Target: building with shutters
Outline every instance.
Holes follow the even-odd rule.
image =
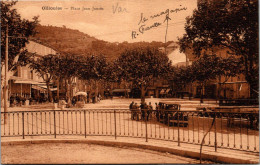
[[[26,98],[26,99],[40,97],[44,97],[47,93],[47,88],[44,81],[43,80],[35,71],[29,68],[29,64],[25,66],[18,66],[15,70],[10,73],[9,86],[8,90],[9,92],[9,98],[12,96],[20,96]],[[30,54],[34,54],[35,58],[43,56],[50,54],[56,54],[57,52],[53,49],[49,47],[34,41],[28,41],[30,42],[26,44],[26,48]],[[56,90],[55,88],[51,88],[52,91]]]

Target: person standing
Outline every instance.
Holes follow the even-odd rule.
[[[134,102],[133,100],[129,107],[130,110],[133,109]]]
[[[21,97],[17,95],[16,97],[17,105],[20,106],[21,106]]]
[[[156,113],[155,111],[156,115],[157,121],[159,121],[159,105],[156,103],[155,102],[156,108]]]
[[[133,110],[134,102],[132,100],[132,102],[129,106],[129,108],[131,112],[131,118],[133,121],[134,117],[134,113]]]
[[[141,118],[142,120],[146,120],[145,115],[146,117],[146,113],[148,109],[148,106],[146,102],[145,101],[142,105],[142,102],[140,107],[141,109]]]
[[[138,122],[139,120],[139,113],[138,112],[139,108],[136,102],[133,106],[134,115],[134,119],[135,117]]]
[[[147,114],[147,122],[149,118],[149,117],[153,110],[153,108],[151,104],[151,102],[149,102]]]
[[[75,106],[76,102],[76,98],[75,97],[77,96],[73,96],[72,101],[72,105]]]

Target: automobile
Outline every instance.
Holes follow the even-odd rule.
[[[188,115],[183,112],[180,111],[181,104],[176,104],[161,102],[158,103],[159,107],[158,111],[159,115],[155,115],[159,118],[156,119],[160,122],[170,126],[180,126],[187,127],[188,125]]]

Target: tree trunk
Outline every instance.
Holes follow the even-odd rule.
[[[203,91],[204,85],[205,84],[201,84],[201,90],[200,94],[201,94],[200,98],[200,102],[203,103],[203,97],[204,91],[203,93],[204,89]]]
[[[68,89],[67,91],[68,87],[67,79],[65,77],[64,79],[65,89],[64,87],[65,91],[65,96],[67,100],[68,97]]]
[[[258,97],[258,93],[255,91],[259,91],[258,82],[259,84],[258,79],[255,81],[254,82],[254,78],[252,74],[254,71],[252,67],[253,67],[253,62],[251,58],[246,56],[244,58],[245,64],[244,62],[245,68],[245,73],[244,73],[246,80],[247,81],[249,85],[249,90],[250,92],[249,97],[252,99],[253,98],[257,99]]]
[[[50,82],[48,81],[46,81],[47,88],[48,96],[48,100],[51,102],[53,102],[52,93],[50,90]]]
[[[71,87],[72,83],[71,85],[71,80],[72,79],[68,78],[68,84],[67,88],[68,86],[67,91],[68,105],[70,108],[71,104]]]
[[[144,85],[141,85],[141,103],[143,104],[145,101],[145,93],[146,91]]]
[[[92,98],[90,99],[92,99],[92,103],[96,103],[97,102],[98,90],[99,90],[98,85],[98,80],[93,80],[94,86],[93,85],[91,89],[93,96],[92,94]]]
[[[72,101],[73,93],[73,78],[71,78],[70,85],[70,98]]]
[[[256,75],[259,75],[259,71],[258,69],[254,69],[253,67],[254,65],[258,65],[258,62],[260,62],[253,59],[254,50],[250,49],[249,50],[248,54],[249,54],[248,58],[249,62],[248,71],[247,76],[248,74],[248,81],[250,89],[250,99],[258,99],[259,97],[259,77],[256,78]],[[258,45],[257,48],[259,48]],[[249,5],[249,2],[248,3]]]
[[[60,77],[58,77],[57,80],[57,100],[59,104],[59,95],[60,89],[59,91],[60,81]]]
[[[99,81],[97,80],[95,81],[96,85],[95,95],[95,99],[96,103],[98,100],[97,96],[98,98],[99,88]]]
[[[126,82],[124,82],[124,86],[125,92],[124,91],[125,98],[127,98],[127,94],[128,96],[127,91],[127,86]]]
[[[189,88],[189,100],[191,100],[192,94],[192,83],[191,81]]]

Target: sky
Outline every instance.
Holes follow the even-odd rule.
[[[165,35],[166,37],[166,41],[177,41],[177,38],[182,36],[185,32],[184,28],[185,22],[185,18],[192,15],[193,11],[197,6],[197,0],[119,0],[73,0],[75,1],[67,0],[58,0],[54,1],[44,0],[31,1],[23,0],[19,0],[15,7],[22,18],[31,20],[35,16],[39,16],[40,24],[45,25],[60,26],[58,27],[66,26],[67,28],[76,29],[89,35],[99,39],[111,42],[134,42],[145,41],[149,42],[154,41],[160,41],[165,42]],[[49,7],[56,8],[60,8],[60,10],[48,10]],[[183,9],[176,12],[176,9]],[[156,18],[152,16],[157,15]],[[84,7],[87,10],[83,10]],[[167,19],[168,21],[168,27],[167,24]],[[166,33],[166,28],[167,30],[167,36]],[[77,8],[80,10],[75,10]],[[167,17],[165,16],[169,13]]]

